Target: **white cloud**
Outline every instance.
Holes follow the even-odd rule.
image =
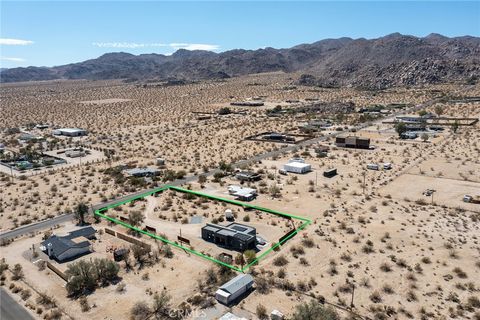
[[[0,57],[0,60],[12,62],[25,62],[26,60],[22,58],[10,57],[2,57],[4,56]]]
[[[176,50],[180,49],[193,50],[199,50],[216,51],[220,49],[220,46],[216,45],[208,44],[179,43],[172,43],[168,44],[160,43],[147,43],[125,42],[93,42],[92,45],[97,47],[106,48],[127,48],[131,49],[153,47],[163,47],[170,48]]]
[[[34,43],[33,41],[27,40],[16,39],[4,38],[0,38],[0,45],[19,45],[23,46],[26,45],[30,45]]]
[[[198,44],[178,43],[171,43],[170,46],[175,49],[197,50],[216,51],[220,49],[220,46],[216,45],[208,44]]]
[[[91,44],[98,47],[107,48],[133,48],[154,47],[164,47],[168,46],[166,44],[158,43],[145,43],[125,42],[94,42]]]

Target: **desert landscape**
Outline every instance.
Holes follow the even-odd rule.
[[[61,221],[30,232],[2,238],[1,285],[37,319],[146,319],[153,313],[158,318],[219,319],[226,311],[247,319],[266,319],[274,309],[297,320],[298,306],[319,303],[340,319],[480,319],[479,281],[480,263],[480,205],[474,201],[480,194],[480,133],[477,123],[466,125],[451,124],[419,130],[415,137],[404,138],[396,117],[400,115],[479,119],[480,102],[469,98],[480,96],[480,86],[457,83],[393,88],[373,91],[350,88],[324,88],[294,84],[292,73],[276,72],[166,86],[142,85],[114,80],[62,80],[1,85],[2,112],[0,142],[3,146],[0,176],[0,227],[3,234],[46,221]],[[231,185],[256,194],[248,204],[307,218],[312,222],[283,243],[280,238],[300,225],[274,214],[196,196],[189,197],[170,190],[144,196],[101,212],[124,224],[109,221],[95,214],[97,210],[167,184],[176,184],[203,194],[232,200],[245,196],[231,192]],[[263,257],[244,272],[254,278],[255,289],[235,304],[226,307],[216,300],[216,289],[241,272],[142,233],[141,228],[177,243],[179,235],[190,242],[184,246],[241,269],[256,257]],[[243,252],[205,241],[200,228],[209,223],[226,226],[226,209],[231,210],[234,222],[256,228],[256,242],[264,241],[263,247]],[[51,258],[46,244],[53,235],[63,237],[85,226],[95,228],[94,238],[80,238],[89,242],[89,252],[64,261]],[[327,122],[328,126],[309,132],[306,141],[288,144],[274,139],[300,133],[304,123]],[[339,145],[338,137],[349,136],[369,141],[369,148],[347,148]],[[87,134],[79,136],[57,135],[60,128],[81,128]],[[298,173],[284,170],[291,161],[310,167],[307,171]],[[254,141],[245,138],[267,132],[279,133],[270,140]],[[97,278],[78,282],[81,270],[96,270]],[[263,106],[237,106],[237,101],[263,101]],[[238,175],[243,172],[255,173],[258,179],[243,181]],[[370,112],[374,105],[383,112]]]

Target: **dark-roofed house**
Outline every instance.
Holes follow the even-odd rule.
[[[250,290],[253,286],[254,282],[253,277],[249,274],[240,274],[223,285],[216,291],[215,296],[216,300],[225,305],[229,305],[233,302],[235,302],[238,298],[242,296]]]
[[[341,147],[351,148],[368,149],[370,148],[370,139],[366,138],[362,138],[357,136],[337,136],[335,142],[336,146]]]
[[[61,262],[84,254],[90,252],[90,242],[87,240],[94,238],[96,230],[90,226],[84,228],[78,229],[71,232],[65,236],[61,236],[53,235],[41,243],[40,249],[47,253],[50,259],[54,259]]]
[[[252,227],[237,223],[232,223],[226,226],[207,223],[202,229],[202,238],[206,241],[212,242],[220,246],[233,250],[242,251],[242,252],[248,249],[254,249],[256,246],[256,229]]]

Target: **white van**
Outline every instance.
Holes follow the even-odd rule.
[[[383,168],[384,170],[388,170],[392,169],[392,164],[390,163],[383,163]]]

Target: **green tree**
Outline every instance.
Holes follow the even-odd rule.
[[[418,112],[419,116],[424,116],[428,113],[427,112],[426,110],[422,110]]]
[[[428,134],[426,133],[422,133],[421,138],[423,142],[426,142],[429,138]]]
[[[14,281],[22,279],[24,276],[23,269],[21,265],[17,263],[18,264],[15,264],[13,269],[12,271],[13,275],[12,276],[12,280],[14,280]],[[8,265],[7,266],[8,268]]]
[[[234,260],[236,264],[241,266],[243,267],[245,263],[245,259],[242,253],[238,253],[235,257],[235,260]]]
[[[219,161],[219,169],[225,172],[232,172],[233,170],[233,166],[231,164],[227,164],[225,161],[221,161],[220,163]]]
[[[274,198],[280,197],[281,193],[281,191],[279,187],[275,184],[272,184],[269,188],[269,194]]]
[[[78,203],[74,210],[74,214],[76,219],[78,220],[78,224],[80,225],[84,225],[85,223],[85,217],[88,213],[88,207],[85,203],[81,202],[79,203]]]
[[[143,222],[145,218],[145,216],[139,211],[133,211],[131,212],[130,212],[128,217],[129,221],[130,224],[135,227],[140,226]]]
[[[66,286],[69,295],[74,296],[78,296],[92,291],[95,289],[97,281],[97,273],[93,264],[86,261],[81,260],[68,266],[65,273],[68,279]]]
[[[113,261],[106,259],[102,259],[96,258],[93,262],[95,268],[97,280],[100,281],[101,285],[105,285],[117,279],[118,279],[118,273],[120,268],[118,264]]]
[[[459,127],[458,121],[456,119],[454,123],[452,126],[452,130],[455,134],[456,133]]]
[[[398,122],[395,126],[395,130],[398,134],[400,138],[402,135],[403,134],[407,131],[406,124],[402,122]]]
[[[297,305],[294,313],[291,318],[293,320],[339,320],[340,318],[336,311],[330,307],[325,308],[322,304],[316,300],[312,300],[308,303]]]
[[[134,244],[136,245],[132,245],[131,250],[134,257],[139,264],[142,265],[144,264],[146,260],[146,256],[149,252],[150,251],[146,248],[142,246],[138,245]]]
[[[247,264],[249,264],[255,260],[256,258],[256,252],[253,250],[247,250],[244,252],[244,256],[246,260]]]

